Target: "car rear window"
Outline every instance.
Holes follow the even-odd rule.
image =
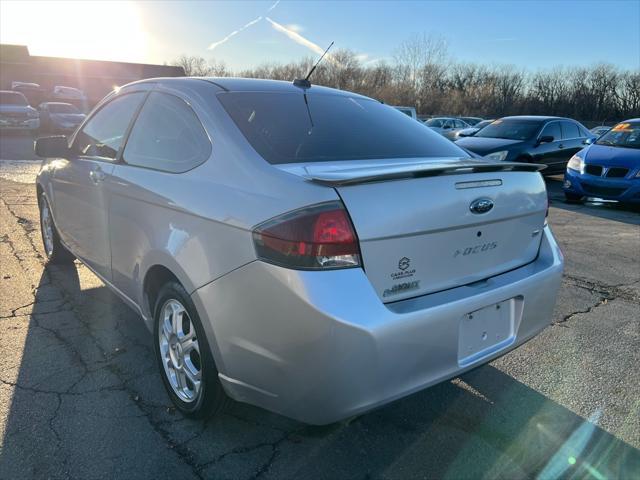
[[[263,92],[228,92],[217,94],[222,105],[254,149],[271,164],[300,163],[347,160],[387,158],[436,157],[468,157],[467,153],[451,142],[396,109],[373,100],[349,96],[313,93],[305,94],[301,93]]]

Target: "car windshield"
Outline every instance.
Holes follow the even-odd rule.
[[[597,140],[596,144],[601,145],[605,145],[624,148],[631,148],[640,149],[640,121],[635,122],[623,122],[616,125],[612,129]]]
[[[259,92],[228,92],[217,94],[222,105],[254,149],[271,164],[388,158],[435,157],[469,157],[467,153],[448,140],[413,120],[396,109],[371,99],[321,93],[305,94],[301,93]]]
[[[427,121],[424,124],[430,127],[442,127],[443,123],[443,120],[441,119],[431,119]]]
[[[475,135],[477,137],[496,138],[514,140],[527,140],[533,137],[539,130],[541,126],[541,121],[514,120],[508,119],[506,120],[497,120],[486,126]]]
[[[492,120],[485,120],[478,123],[473,127],[480,129],[481,129],[485,127],[493,122]]]
[[[70,114],[77,114],[81,112],[73,105],[69,104],[49,104],[49,110],[51,113]]]
[[[27,106],[28,104],[27,100],[21,93],[15,92],[0,92],[0,104],[5,105],[16,105]]]

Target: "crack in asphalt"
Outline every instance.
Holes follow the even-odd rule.
[[[564,277],[569,285],[586,290],[592,294],[599,296],[599,300],[585,309],[577,310],[563,316],[563,318],[551,324],[568,328],[564,324],[579,315],[588,313],[615,300],[624,300],[636,303],[640,303],[640,299],[638,295],[623,289],[625,287],[629,287],[634,285],[640,283],[640,279],[632,282],[610,285],[588,279],[581,277],[565,274]]]
[[[174,451],[180,460],[187,465],[196,477],[203,478],[198,465],[189,449],[176,442],[172,439],[169,431],[162,427],[163,422],[153,418],[153,409],[158,407],[142,400],[141,395],[130,386],[117,366],[108,363],[104,366],[121,382],[118,390],[125,391],[147,421],[150,426],[165,442],[168,448]],[[60,410],[62,399],[61,395],[67,395],[82,396],[89,392],[74,393],[70,391],[91,371],[89,367],[75,346],[56,330],[41,325],[36,314],[30,316],[37,327],[49,332],[66,348],[72,353],[74,360],[78,361],[83,370],[83,375],[63,392],[38,390],[0,379],[2,383],[18,388],[40,393],[54,394],[58,400],[58,405],[48,423],[50,429],[58,440],[58,450],[62,449],[59,432],[54,428],[54,423]],[[95,347],[108,361],[113,359],[112,355],[102,347],[90,328],[90,323],[85,320],[83,315],[73,301],[73,299],[63,286],[55,286],[65,302],[69,302],[71,308],[63,311],[71,312],[77,321],[84,326]],[[30,234],[34,229],[31,222],[17,215],[3,198],[4,204],[7,210],[25,232],[25,236],[38,262],[43,269],[43,275],[48,277],[52,274],[47,268],[43,257],[39,252]],[[21,256],[7,233],[0,238],[1,242],[8,244],[13,255],[23,270],[27,273],[24,263],[28,259]],[[23,308],[39,303],[36,298],[32,303],[15,308],[12,313]],[[95,390],[97,391],[114,390],[113,386]],[[120,322],[116,322],[117,330]],[[50,277],[46,282],[51,283]],[[65,456],[63,463],[67,461]]]
[[[19,389],[35,393],[53,395],[57,402],[54,411],[48,420],[48,427],[57,440],[57,449],[61,452],[63,464],[67,465],[68,460],[56,422],[61,411],[63,399],[78,398],[90,393],[116,391],[125,393],[140,413],[139,417],[144,417],[151,428],[163,441],[167,449],[174,451],[178,459],[186,465],[194,476],[204,479],[206,469],[217,464],[232,455],[245,455],[264,448],[271,448],[269,457],[254,469],[251,479],[257,479],[267,474],[280,456],[283,444],[287,442],[297,443],[295,436],[311,430],[315,427],[305,426],[287,429],[246,418],[230,412],[223,412],[224,415],[252,425],[268,428],[280,433],[275,440],[230,448],[211,459],[198,460],[188,444],[207,432],[210,422],[202,422],[197,432],[185,440],[176,441],[170,426],[185,419],[181,414],[175,420],[163,419],[159,411],[168,409],[166,405],[155,403],[142,397],[142,392],[131,384],[141,375],[156,371],[155,364],[132,378],[114,360],[127,349],[112,351],[104,347],[84,304],[62,282],[52,283],[52,279],[65,272],[58,267],[46,265],[46,261],[36,245],[37,223],[17,215],[3,198],[4,204],[24,233],[32,252],[27,248],[17,249],[8,233],[1,236],[0,242],[8,244],[12,255],[26,274],[33,275],[32,265],[25,263],[35,261],[43,269],[41,280],[37,286],[32,285],[34,301],[10,310],[12,314],[1,318],[31,317],[34,326],[51,334],[56,342],[72,354],[72,358],[81,371],[79,378],[66,388],[58,390],[49,390],[0,379],[0,383]],[[640,280],[618,285],[610,285],[577,276],[565,275],[565,280],[568,285],[586,290],[598,297],[598,301],[587,308],[569,313],[553,324],[561,326],[578,315],[588,313],[616,299],[638,302],[638,295],[624,288],[639,284]],[[79,349],[58,328],[42,325],[41,316],[65,312],[73,315],[74,323],[86,330],[86,337],[95,351],[101,355],[102,360],[86,360]],[[137,347],[153,356],[153,348],[133,335],[127,328],[126,316],[115,314],[109,327],[125,338],[127,347]],[[74,391],[89,374],[105,369],[115,376],[114,385],[79,392]],[[61,295],[61,299],[51,300],[37,300],[38,289],[48,285]],[[23,313],[19,310],[43,304],[53,306],[53,302],[59,302],[54,311],[39,313]],[[74,267],[82,272],[85,267],[77,263]],[[99,298],[94,302],[110,303]],[[112,418],[116,415],[104,415],[104,418]]]
[[[48,332],[73,355],[73,359],[82,367],[82,375],[65,390],[50,390],[25,386],[18,383],[0,379],[2,383],[20,389],[37,393],[55,395],[58,403],[54,412],[48,422],[50,429],[56,437],[60,450],[61,446],[60,435],[54,424],[60,411],[63,396],[81,397],[89,393],[109,391],[125,391],[151,427],[164,441],[168,449],[174,451],[181,461],[190,467],[192,473],[198,478],[203,478],[203,470],[218,463],[230,455],[250,453],[261,448],[269,447],[273,450],[266,462],[258,467],[252,478],[259,478],[269,470],[279,455],[279,446],[293,435],[302,432],[307,426],[291,431],[249,420],[240,416],[225,412],[223,414],[247,423],[261,426],[282,432],[281,436],[272,442],[261,442],[254,445],[235,447],[218,455],[215,459],[205,462],[197,462],[187,444],[207,431],[207,422],[204,422],[198,433],[181,442],[175,441],[166,426],[182,419],[182,417],[172,421],[154,419],[154,409],[165,409],[166,405],[159,405],[146,401],[129,383],[133,380],[124,378],[124,374],[117,365],[106,363],[96,369],[87,364],[77,348],[56,329],[42,325],[36,313],[19,314],[19,310],[49,302],[61,302],[61,308],[46,314],[68,312],[73,314],[78,323],[84,326],[93,344],[108,362],[117,357],[100,346],[99,340],[92,334],[91,324],[84,319],[84,315],[75,303],[73,298],[63,286],[57,285],[53,287],[61,294],[61,299],[29,302],[13,309],[7,318],[14,318],[20,316],[31,316],[35,326]],[[121,385],[77,392],[71,391],[90,374],[101,368],[105,368],[115,375]],[[56,269],[49,271],[42,256],[29,233],[33,232],[32,222],[16,215],[5,201],[7,209],[24,231],[35,258],[42,267],[46,283],[40,283],[39,287],[52,283],[50,276],[56,274]],[[143,343],[124,332],[124,321],[118,318],[113,328],[126,337],[132,346],[137,346],[152,354],[152,348],[147,344]],[[24,270],[23,262],[30,258],[19,254],[7,233],[0,241],[8,243],[13,255]],[[38,286],[33,288],[36,295]]]

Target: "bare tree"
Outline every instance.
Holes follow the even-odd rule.
[[[180,55],[171,65],[182,67],[186,76],[210,76],[213,68],[208,64],[204,58],[195,56]]]
[[[509,65],[490,66],[452,61],[445,40],[441,37],[424,34],[414,34],[396,48],[392,63],[380,62],[366,66],[355,52],[348,50],[339,50],[332,53],[331,61],[323,60],[314,73],[312,83],[358,92],[394,105],[414,105],[420,113],[464,115],[494,117],[517,114],[538,114],[567,116],[586,121],[611,122],[625,118],[640,116],[640,72],[636,70],[625,71],[608,64],[599,64],[588,67],[570,68],[560,67],[532,72],[528,72]],[[289,81],[307,74],[318,58],[308,57],[298,61],[282,64],[269,63],[238,72],[238,76],[285,80]],[[223,63],[212,59],[209,63],[200,57],[181,55],[173,64],[183,67],[188,76],[229,76],[234,73]]]

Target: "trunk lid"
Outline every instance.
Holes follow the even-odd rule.
[[[537,166],[525,164],[494,163],[474,160],[394,163],[385,167],[384,163],[364,165],[315,165],[305,167],[306,175],[310,180],[334,186],[340,195],[351,218],[359,240],[365,273],[383,302],[392,302],[476,282],[527,264],[536,258],[540,243],[547,205],[546,187]]]

